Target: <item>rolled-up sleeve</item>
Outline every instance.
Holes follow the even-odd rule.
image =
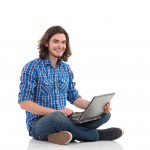
[[[33,100],[34,93],[34,89],[36,85],[35,78],[34,66],[31,65],[33,64],[28,63],[30,64],[25,65],[25,66],[22,71],[20,79],[19,93],[18,96],[18,103],[19,103],[26,100]]]
[[[77,98],[81,97],[79,94],[77,89],[76,88],[76,83],[72,80],[74,80],[74,76],[72,71],[68,65],[69,79],[69,86],[67,99],[72,105],[73,103]]]

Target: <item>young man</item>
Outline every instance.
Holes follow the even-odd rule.
[[[71,120],[68,116],[73,115],[73,110],[66,108],[66,102],[67,100],[72,104],[79,108],[84,109],[89,105],[89,101],[82,98],[79,94],[75,86],[75,82],[73,80],[73,73],[67,63],[68,57],[71,56],[71,52],[69,42],[69,38],[68,34],[62,27],[58,26],[53,26],[47,30],[39,42],[38,49],[39,47],[39,58],[36,59],[26,64],[22,70],[20,87],[19,96],[19,103],[21,108],[26,111],[26,122],[29,135],[38,140],[47,140],[53,143],[60,144],[66,144],[73,140],[86,141],[114,140],[118,138],[122,135],[122,130],[118,128],[111,128],[103,130],[96,129],[100,126],[108,121],[110,117],[110,102],[104,108],[104,112],[99,120],[88,122],[89,123],[78,124]]]

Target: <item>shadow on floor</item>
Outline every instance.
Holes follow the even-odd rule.
[[[114,150],[123,150],[122,145],[115,141],[105,141],[89,142],[77,142],[79,141],[72,142],[67,145],[59,145],[55,144],[45,141],[40,141],[32,139],[29,142],[27,149],[28,150],[61,150],[59,149],[64,150],[80,150],[78,149],[87,150],[91,150],[93,147],[93,150],[111,150],[109,149]]]

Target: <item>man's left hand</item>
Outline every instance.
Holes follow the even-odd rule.
[[[112,103],[108,102],[104,107],[104,112],[108,113],[109,112],[113,109],[110,108],[110,104]]]

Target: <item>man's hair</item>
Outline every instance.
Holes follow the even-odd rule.
[[[66,49],[63,55],[58,60],[58,62],[64,61],[67,62],[69,57],[72,55],[70,46],[69,41],[69,36],[67,32],[60,26],[53,26],[51,27],[47,30],[39,41],[38,50],[39,48],[39,56],[41,59],[45,59],[48,58],[49,53],[48,48],[44,45],[49,42],[50,39],[53,35],[61,33],[65,34],[66,38]]]

